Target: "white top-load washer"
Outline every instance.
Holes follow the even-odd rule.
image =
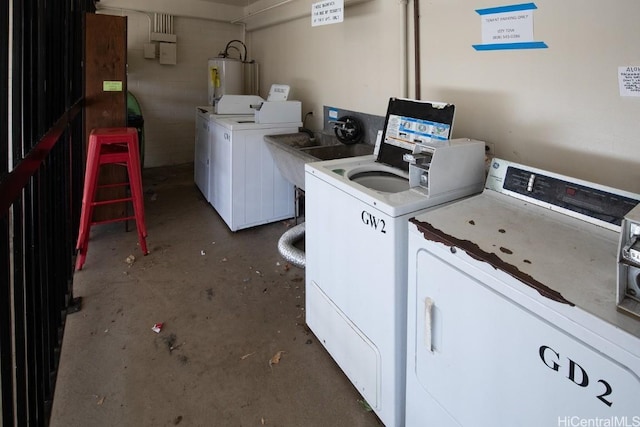
[[[214,133],[214,120],[218,117],[252,119],[254,115],[254,111],[250,106],[250,102],[256,102],[263,99],[255,96],[235,95],[224,95],[220,100],[220,104],[222,108],[220,113],[216,113],[216,107],[212,106],[196,106],[195,133],[194,158],[194,182],[201,192],[205,199],[209,202],[211,198],[210,187],[212,177],[211,170],[211,143]]]
[[[236,203],[236,220],[229,216],[225,219],[233,231],[239,229],[288,217],[288,213],[284,214],[278,213],[281,203],[277,194],[271,206],[268,200],[263,203],[263,197],[269,199],[271,190],[278,193],[282,187],[277,175],[271,179],[268,173],[271,156],[265,157],[259,146],[265,145],[258,140],[260,135],[271,134],[281,131],[285,133],[297,132],[301,124],[301,101],[287,101],[290,89],[288,85],[272,84],[267,101],[256,95],[238,95],[224,86],[224,74],[234,78],[234,86],[236,77],[225,73],[224,69],[234,62],[223,58],[208,61],[211,74],[209,90],[209,100],[214,105],[196,107],[194,163],[194,182],[208,202],[218,209],[221,203],[226,203],[224,207],[225,215],[233,209],[231,203],[221,202],[227,195],[221,195],[222,188],[231,185],[230,166],[221,156],[236,153],[235,160],[237,175],[240,176],[239,165],[241,159],[237,153],[243,148],[237,146],[235,151],[218,140],[226,136],[219,126],[224,126],[230,131],[251,131],[252,135],[258,133],[258,138],[253,138],[246,168],[259,162],[260,170],[249,170],[247,180],[253,180],[258,173],[261,179],[268,179],[262,186],[262,192],[250,191],[245,197],[258,197],[258,201],[245,204]],[[215,86],[216,92],[214,96],[212,83],[218,80],[221,87]],[[222,170],[214,170],[213,166],[215,160],[217,167]],[[284,203],[292,204],[290,196]],[[268,213],[271,207],[275,209],[273,214]],[[214,160],[214,148],[218,153]],[[240,197],[239,188],[236,195]],[[216,128],[219,135],[216,139]],[[227,137],[233,136],[228,132]]]
[[[406,307],[407,222],[409,218],[432,207],[482,191],[484,181],[484,143],[466,139],[447,141],[453,119],[454,106],[450,105],[391,98],[381,145],[377,156],[371,155],[305,164],[306,323],[384,424],[388,426],[402,426],[404,422],[404,398]]]
[[[406,426],[474,426],[640,426],[640,320],[616,309],[616,278],[621,218],[639,202],[640,195],[622,191],[503,160],[492,159],[484,193],[417,216],[408,223],[409,232]]]
[[[282,176],[264,140],[264,135],[294,133],[302,126],[301,122],[256,123],[253,116],[233,116],[229,117],[217,116],[213,118],[213,131],[210,139],[211,149],[211,181],[209,185],[210,203],[229,227],[233,231],[294,217],[295,210],[293,185]]]

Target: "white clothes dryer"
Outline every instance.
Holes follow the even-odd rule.
[[[306,323],[384,424],[388,426],[404,426],[404,397],[406,314],[407,219],[426,209],[482,191],[484,181],[484,143],[467,139],[446,141],[436,139],[435,134],[445,126],[447,136],[453,119],[453,106],[436,106],[430,103],[391,99],[379,155],[373,155],[311,163],[305,165],[306,255]],[[411,187],[411,175],[407,161],[420,166],[422,172],[416,181],[423,184]],[[411,149],[420,144],[421,152]]]
[[[640,425],[640,320],[616,310],[616,269],[621,219],[640,201],[639,195],[502,160],[492,159],[484,193],[417,216],[408,222],[409,232],[406,423],[407,427],[488,426],[517,426]]]

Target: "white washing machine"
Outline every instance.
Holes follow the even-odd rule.
[[[407,219],[426,209],[481,191],[484,183],[484,143],[470,140],[431,140],[436,126],[450,128],[453,118],[453,106],[436,106],[430,103],[391,99],[378,157],[373,155],[311,163],[305,166],[306,323],[385,425],[401,427],[404,423],[404,389],[406,322]],[[411,171],[403,166],[403,157],[413,163]],[[411,187],[412,175],[421,185]],[[413,173],[414,166],[421,170],[421,174]],[[430,139],[433,146],[422,145]]]
[[[640,425],[640,319],[616,310],[616,272],[620,226],[623,216],[638,203],[638,195],[494,158],[483,193],[422,214],[409,221],[408,304],[406,402],[406,426],[418,426],[614,426]]]
[[[210,147],[209,140],[210,115],[212,114],[213,107],[209,106],[201,106],[196,107],[195,128],[194,161],[194,182],[208,202],[209,190],[209,176],[210,166],[209,151]]]
[[[297,132],[302,122],[255,123],[254,116],[233,116],[229,117],[213,115],[213,131],[210,136],[210,168],[209,201],[228,226],[233,231],[294,217],[294,187],[280,173],[264,140],[264,135],[291,133]]]
[[[199,189],[206,200],[210,203],[211,195],[210,193],[212,176],[211,165],[212,161],[211,157],[212,141],[215,129],[214,122],[215,118],[233,118],[237,120],[253,120],[254,116],[254,112],[243,114],[238,112],[234,114],[217,114],[213,113],[215,107],[209,106],[196,106],[195,133],[194,158],[194,182]],[[228,100],[227,104],[234,99],[243,98],[255,99],[260,97],[238,96],[227,95],[225,100]],[[238,107],[235,111],[240,111],[243,109]]]

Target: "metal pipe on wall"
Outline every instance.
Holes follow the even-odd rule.
[[[406,98],[408,95],[408,29],[407,24],[408,20],[407,16],[408,10],[408,0],[400,0],[401,10],[400,24],[401,38],[401,85],[400,83],[401,91],[401,97]]]
[[[153,24],[153,31],[157,33],[170,34],[174,34],[174,16],[172,15],[160,13],[154,13],[153,16],[154,23]]]
[[[414,0],[414,53],[415,93],[415,99],[420,100],[421,98],[421,79],[420,56],[420,26],[419,19],[420,21],[419,12],[420,0]]]
[[[297,0],[283,0],[278,3],[265,7],[259,10],[250,12],[243,16],[227,22],[233,24],[246,24],[247,20],[263,13],[282,6],[292,2],[299,1]],[[309,10],[298,15],[285,18],[280,21],[272,22],[268,24],[249,29],[244,30],[250,32],[280,24],[280,23],[294,19],[296,19],[311,15],[311,11]],[[360,3],[371,1],[374,0],[344,0],[344,7],[346,7]]]

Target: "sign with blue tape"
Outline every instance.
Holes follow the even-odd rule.
[[[482,36],[482,44],[473,45],[474,49],[479,51],[494,50],[523,49],[539,49],[548,47],[544,42],[534,41],[533,26],[533,11],[538,7],[533,3],[518,4],[481,9],[475,11],[481,16]]]

